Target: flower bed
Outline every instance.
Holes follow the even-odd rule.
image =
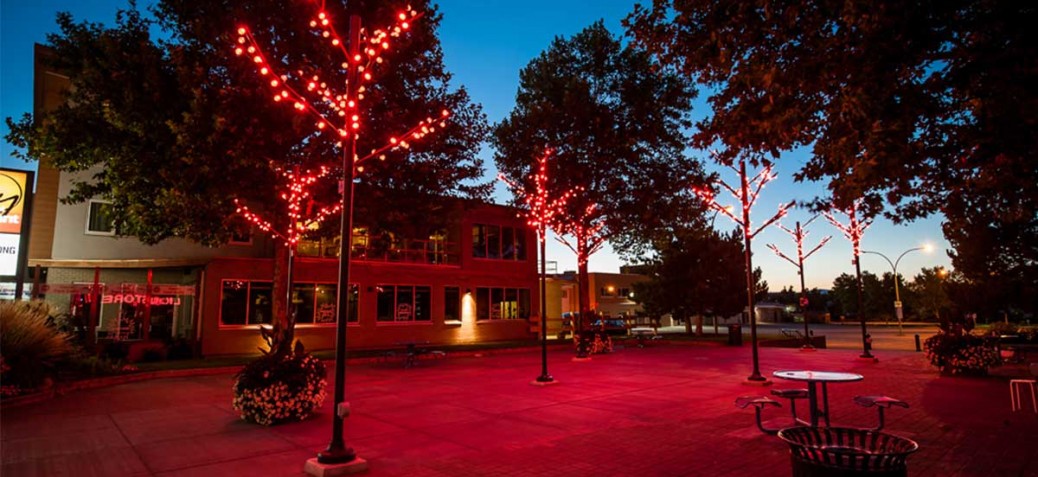
[[[926,339],[924,343],[925,354],[930,363],[942,372],[953,374],[982,375],[987,374],[988,367],[1000,365],[1001,360],[995,346],[984,339],[967,333],[948,333],[943,331]]]
[[[296,420],[304,420],[323,404],[326,394],[325,367],[319,360],[306,353],[288,353],[283,355],[268,354],[246,365],[235,378],[233,406],[244,420],[268,426],[282,422]]]

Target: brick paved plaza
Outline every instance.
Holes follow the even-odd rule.
[[[754,428],[752,411],[736,409],[732,401],[739,395],[767,392],[743,382],[750,371],[749,346],[738,348],[674,344],[641,349],[631,347],[581,363],[571,362],[569,349],[555,346],[549,353],[550,371],[561,384],[545,387],[528,384],[539,372],[539,349],[498,351],[482,356],[453,356],[404,369],[397,363],[350,363],[346,392],[355,412],[347,422],[347,443],[369,462],[371,476],[412,476],[791,475],[787,446],[776,437],[763,435]],[[74,392],[50,400],[2,409],[2,476],[211,476],[215,475],[300,476],[304,461],[329,442],[331,398],[311,420],[266,428],[240,421],[231,409],[231,374],[157,379]],[[921,352],[881,351],[879,364],[861,363],[853,350],[824,350],[810,354],[791,349],[761,348],[761,371],[769,376],[776,369],[815,369],[856,372],[866,376],[861,382],[829,386],[834,425],[869,426],[875,422],[874,411],[856,407],[850,400],[857,394],[886,394],[908,401],[912,408],[889,411],[886,431],[916,440],[922,449],[908,459],[910,476],[1038,476],[1038,416],[1030,411],[1011,413],[1006,379],[943,377],[927,366]],[[787,416],[786,408],[768,413],[777,419]],[[776,380],[775,387],[791,387],[795,384]]]

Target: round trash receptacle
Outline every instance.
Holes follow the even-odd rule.
[[[861,476],[904,477],[908,475],[906,462],[908,455],[918,450],[918,444],[912,440],[890,434],[862,429],[832,427],[828,428],[795,427],[780,430],[777,435],[790,445],[793,477],[857,477]]]
[[[742,346],[742,341],[741,324],[727,324],[728,330],[728,345],[733,346]]]

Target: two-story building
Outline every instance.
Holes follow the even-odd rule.
[[[263,345],[258,328],[273,321],[273,286],[275,243],[259,234],[239,238],[219,248],[204,247],[183,239],[170,239],[152,247],[129,237],[119,237],[107,215],[109,204],[100,199],[74,204],[60,203],[77,176],[40,163],[29,239],[29,282],[34,283],[34,293],[72,315],[91,322],[99,339],[188,339],[197,345],[203,356],[254,353]],[[380,348],[416,341],[440,344],[536,339],[529,322],[539,308],[534,231],[508,206],[457,202],[458,218],[440,232],[428,237],[395,239],[390,247],[374,246],[364,226],[355,227],[350,242],[352,260],[348,339],[350,348]],[[290,294],[296,317],[296,335],[309,350],[332,349],[336,319],[339,238],[300,242]],[[44,68],[37,59],[35,75],[35,109],[38,114],[59,105],[69,79]]]

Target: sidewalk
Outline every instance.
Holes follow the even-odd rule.
[[[539,350],[423,361],[416,368],[404,369],[397,363],[367,363],[348,367],[347,396],[354,410],[346,425],[346,442],[370,463],[369,476],[399,476],[768,475],[790,475],[788,447],[777,438],[759,433],[753,423],[753,411],[734,408],[735,396],[768,392],[743,383],[750,372],[750,349],[671,344],[641,349],[628,348],[581,363],[571,362],[569,350],[555,349],[549,353],[549,370],[561,384],[542,388],[527,384],[540,373]],[[78,391],[43,402],[1,410],[3,476],[206,476],[219,475],[300,476],[304,461],[326,445],[330,437],[330,398],[317,416],[307,421],[266,428],[239,421],[230,406],[232,374],[159,379]],[[910,476],[1038,476],[1038,414],[1009,411],[1008,383],[1004,379],[943,377],[927,366],[921,352],[880,352],[881,363],[856,362],[857,351],[830,349],[806,354],[793,349],[761,348],[761,371],[768,376],[776,369],[819,369],[859,372],[865,381],[830,386],[833,424],[866,426],[874,424],[876,411],[853,406],[853,395],[886,393],[911,403],[912,408],[889,411],[886,431],[916,440],[922,449],[908,459]],[[786,408],[768,413],[778,419],[789,415]],[[776,388],[796,385],[776,379]]]

